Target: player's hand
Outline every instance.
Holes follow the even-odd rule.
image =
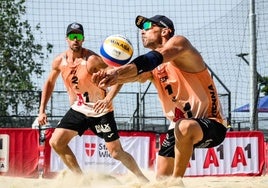
[[[93,73],[92,78],[92,82],[96,84],[97,85],[99,85],[100,81],[105,78],[106,74],[106,71],[105,70],[101,70],[95,73]]]
[[[42,126],[42,125],[46,125],[47,123],[47,115],[45,113],[41,113],[40,115],[39,113],[38,120],[38,124]]]
[[[98,87],[105,89],[108,87],[117,83],[118,75],[118,71],[117,73],[116,69],[111,69],[107,70],[104,70],[106,71],[102,70],[97,72],[98,73],[93,73],[92,80],[94,83],[98,85]]]
[[[104,100],[99,100],[95,103],[93,107],[94,111],[98,113],[102,113],[105,109],[109,108],[109,107],[111,104],[111,102],[106,99],[102,99]]]

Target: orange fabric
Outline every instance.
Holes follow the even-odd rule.
[[[201,72],[197,73],[190,73],[184,72],[169,63],[164,63],[152,71],[153,75],[153,82],[158,91],[158,93],[162,106],[163,110],[165,114],[168,119],[174,122],[181,118],[210,118],[222,123],[224,122],[224,118],[222,114],[221,106],[214,82],[209,73],[207,69]]]
[[[104,99],[106,95],[106,91],[100,88],[94,84],[91,80],[92,75],[88,72],[87,67],[87,63],[86,58],[82,58],[76,59],[74,63],[71,65],[67,63],[66,57],[63,57],[62,60],[61,67],[60,65],[61,73],[62,77],[66,88],[70,96],[71,95],[76,95],[77,100],[75,102],[72,106],[73,109],[82,113],[88,116],[98,117],[103,115],[113,110],[113,106],[109,106],[104,112],[99,114],[95,113],[92,107],[93,107],[94,103],[98,101],[99,100]]]

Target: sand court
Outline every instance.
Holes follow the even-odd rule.
[[[221,177],[217,176],[195,177],[186,177],[182,179],[176,179],[171,181],[170,177],[161,181],[156,181],[154,177],[154,172],[150,171],[145,172],[146,176],[150,179],[151,182],[146,184],[144,183],[138,182],[134,175],[130,174],[123,175],[119,176],[115,176],[93,172],[84,173],[86,174],[81,177],[76,177],[73,173],[66,171],[62,171],[56,178],[52,179],[38,178],[39,179],[24,178],[14,177],[0,176],[0,187],[3,188],[109,188],[169,188],[167,187],[173,188],[177,187],[178,188],[183,187],[182,185],[183,183],[185,188],[250,188],[268,188],[268,175],[260,176],[227,176]]]

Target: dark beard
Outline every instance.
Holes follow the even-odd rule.
[[[77,52],[81,51],[82,47],[83,46],[78,46],[80,47],[71,47],[71,49],[73,52]]]

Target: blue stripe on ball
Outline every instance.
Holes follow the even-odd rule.
[[[100,54],[104,57],[110,60],[111,61],[112,61],[117,64],[123,65],[129,62],[130,58],[125,60],[119,60],[114,58],[110,56],[108,56],[110,55],[106,53],[103,47],[103,45],[102,43],[100,50]]]

